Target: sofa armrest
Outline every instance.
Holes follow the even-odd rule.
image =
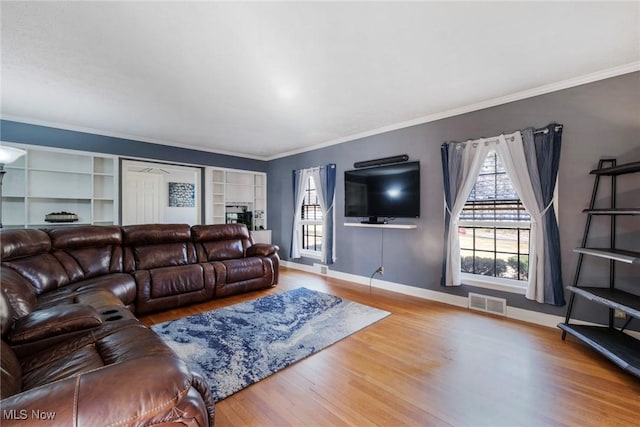
[[[101,317],[94,308],[88,305],[80,304],[71,304],[55,306],[45,309],[35,311],[16,320],[9,335],[9,339],[12,345],[19,345],[73,332],[90,329],[102,325],[103,321]]]
[[[209,385],[203,377],[199,374],[195,372],[192,372],[192,381],[191,381],[193,389],[198,393],[204,404],[206,412],[208,416],[209,424],[213,427],[215,423],[215,401]]]
[[[26,425],[25,420],[33,422],[38,421],[34,416],[45,417],[52,425],[85,426],[112,425],[151,425],[170,424],[178,418],[185,418],[184,414],[173,410],[187,395],[191,389],[191,377],[184,363],[175,357],[162,355],[155,355],[120,362],[76,376],[31,389],[2,400],[1,423],[3,427]]]
[[[247,248],[247,256],[262,256],[267,257],[275,253],[279,250],[279,247],[276,245],[265,243],[257,243]]]

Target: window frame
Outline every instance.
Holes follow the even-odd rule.
[[[460,271],[461,284],[483,288],[525,295],[528,284],[528,280],[520,280],[509,278],[483,275]],[[528,230],[531,234],[531,221],[479,220],[465,220],[458,218],[458,229],[466,227],[471,227],[491,229],[521,229]],[[507,172],[495,172],[495,166],[500,159],[499,154],[492,150],[487,155],[483,162],[486,162],[489,156],[493,154],[497,156],[494,166],[494,171],[487,175],[496,175],[504,173],[511,183],[511,178]],[[496,196],[499,188],[497,179],[494,179],[494,187]],[[485,199],[488,202],[498,202],[505,201],[497,198]],[[471,250],[460,247],[460,253],[459,255],[462,259],[462,250]],[[522,204],[519,194],[516,204]],[[520,241],[518,239],[518,252],[513,254],[519,255]],[[476,184],[481,176],[480,172],[476,178]],[[494,255],[501,251],[494,250]],[[554,193],[554,203],[557,200]],[[528,258],[531,253],[526,253]],[[475,253],[475,249],[471,249]]]
[[[301,211],[301,216],[304,216],[305,210],[305,206],[316,206],[322,219],[310,219],[300,218],[298,225],[298,238],[301,256],[318,259],[322,259],[324,249],[322,246],[320,250],[306,249],[304,245],[305,227],[312,226],[322,226],[322,233],[324,232],[324,219],[319,201],[317,199],[318,196],[316,191],[317,185],[312,175],[308,175],[307,183],[305,183],[305,196],[303,199],[300,211]],[[316,201],[319,203],[310,204],[306,204],[307,197],[310,192],[309,186],[309,182],[313,182],[313,190],[315,193]],[[318,237],[316,233],[312,235],[317,239]],[[323,237],[321,233],[320,238],[321,240]]]

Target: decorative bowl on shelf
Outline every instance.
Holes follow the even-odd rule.
[[[74,222],[79,220],[77,214],[69,212],[53,212],[45,216],[45,221],[53,223],[59,223]]]

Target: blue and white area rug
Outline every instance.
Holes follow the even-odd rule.
[[[191,370],[199,373],[205,377],[211,388],[215,400],[219,401],[240,390],[390,315],[385,311],[346,300],[339,297],[303,288],[269,296],[200,314],[155,325],[151,328],[161,336],[188,365]]]

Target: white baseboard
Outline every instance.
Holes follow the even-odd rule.
[[[468,308],[468,298],[436,291],[410,286],[374,278],[370,281],[372,287],[378,288],[402,294],[439,302],[459,307]],[[332,271],[329,267],[322,264],[307,265],[281,260],[281,265],[285,267],[322,275],[355,283],[361,285],[369,286],[370,280],[368,277],[336,271]],[[563,316],[553,315],[530,310],[507,306],[506,317],[512,319],[526,322],[552,328],[556,328],[558,324],[565,321]],[[598,324],[576,320],[572,320],[573,324],[594,325]],[[640,332],[626,330],[628,334],[640,339]]]
[[[370,281],[368,277],[331,270],[326,266],[322,264],[307,265],[281,260],[281,265],[285,267],[323,275],[333,278],[348,281],[360,285],[369,286],[370,282],[372,287],[378,288],[402,294],[439,302],[459,307],[468,308],[468,298],[436,291],[406,285],[374,278]],[[326,274],[322,274],[320,268],[326,268]]]

